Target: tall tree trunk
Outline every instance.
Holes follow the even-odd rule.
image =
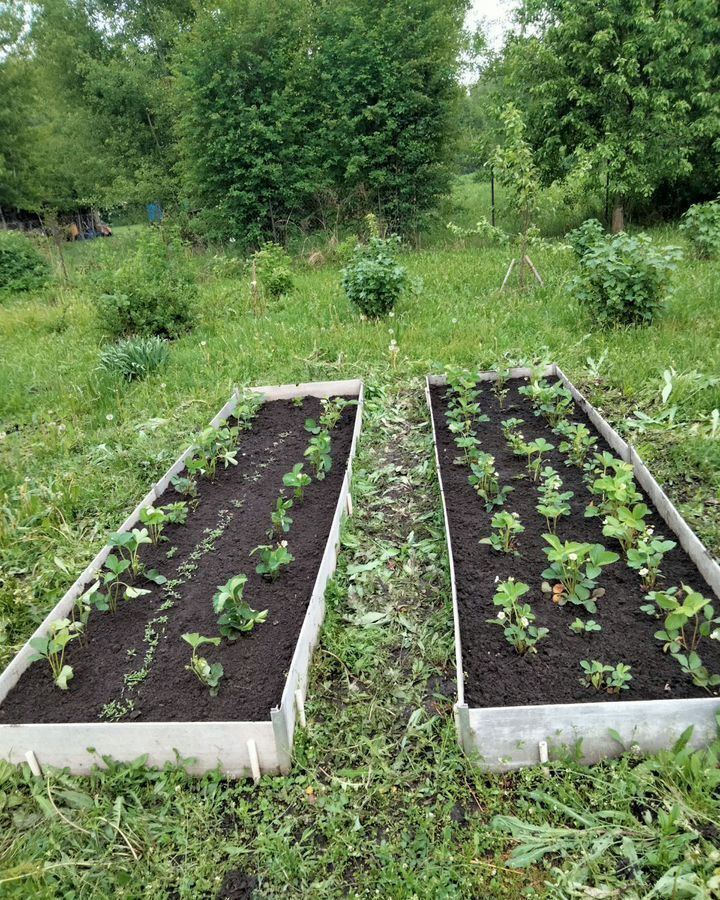
[[[613,210],[611,231],[614,234],[624,231],[624,208],[621,202],[616,202]]]

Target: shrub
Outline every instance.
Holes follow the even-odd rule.
[[[264,291],[272,298],[277,298],[288,293],[293,289],[294,283],[291,268],[291,258],[283,247],[273,242],[266,242],[259,251],[254,254],[258,275]]]
[[[197,288],[194,274],[185,256],[182,242],[175,236],[160,229],[147,229],[140,239],[135,254],[129,257],[105,282],[105,291],[98,300],[98,312],[104,328],[113,335],[155,335],[175,338],[191,327],[193,320],[192,306],[197,296]]]
[[[379,318],[388,314],[393,308],[407,283],[406,269],[399,264],[395,255],[400,243],[400,238],[394,235],[389,238],[371,237],[368,244],[356,246],[351,263],[342,270],[342,285],[351,303],[369,318]]]
[[[135,337],[120,341],[104,349],[101,354],[100,369],[110,374],[117,375],[130,381],[136,379],[142,379],[155,370],[165,365],[169,356],[169,349],[167,341],[157,336]]]
[[[602,325],[636,325],[649,324],[667,295],[670,275],[682,253],[678,248],[668,246],[660,248],[653,246],[649,237],[643,234],[632,236],[622,232],[611,236],[607,235],[590,242],[579,259],[580,275],[572,280],[568,288]]]
[[[0,292],[21,291],[31,290],[38,287],[42,287],[48,280],[50,272],[49,264],[26,236],[16,232],[8,231],[0,231]]]
[[[579,227],[571,231],[566,235],[566,239],[573,250],[578,259],[582,258],[587,251],[605,239],[606,235],[605,229],[597,219],[591,218],[582,223]]]
[[[715,256],[720,250],[720,197],[718,200],[692,205],[683,216],[680,228],[686,235],[698,257],[707,259]]]

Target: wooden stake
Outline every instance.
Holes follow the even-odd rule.
[[[258,784],[261,778],[261,774],[256,742],[251,739],[247,741],[247,745],[252,775],[253,780],[255,784]]]
[[[297,689],[295,692],[295,702],[297,711],[298,721],[301,728],[305,728],[307,723],[306,718],[304,703],[301,690]]]
[[[501,286],[501,291],[505,288],[516,262],[515,257],[511,261],[504,279]]]
[[[347,511],[347,515],[352,518],[353,513],[353,509],[352,498],[350,492],[348,492],[346,505]]]
[[[541,286],[544,286],[543,281],[536,268],[532,262],[528,255],[524,255],[524,260],[527,264],[533,273],[535,277]]]
[[[40,766],[35,754],[32,750],[28,750],[24,755],[33,775],[38,778],[42,778],[43,774]]]

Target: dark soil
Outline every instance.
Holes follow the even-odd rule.
[[[542,535],[547,531],[545,520],[536,510],[537,488],[528,476],[524,458],[515,457],[507,445],[499,422],[514,415],[524,420],[520,428],[528,442],[542,436],[557,449],[560,441],[543,419],[535,416],[531,402],[517,392],[524,381],[513,382],[502,411],[492,387],[481,384],[481,408],[491,421],[476,426],[482,449],[492,454],[502,483],[515,486],[503,509],[518,513],[525,530],[518,538],[519,556],[499,553],[478,541],[491,534],[491,517],[469,483],[467,467],[453,464],[458,453],[445,418],[445,387],[434,386],[431,395],[443,484],[447,503],[457,586],[466,698],[470,707],[486,707],[611,700],[606,692],[593,692],[581,683],[580,660],[598,660],[611,665],[621,662],[632,666],[630,688],[622,692],[621,700],[637,700],[706,697],[708,693],[697,687],[653,636],[660,624],[639,609],[645,597],[638,573],[628,567],[623,558],[604,569],[597,583],[607,593],[597,601],[598,613],[592,614],[574,604],[556,605],[540,590],[547,562]],[[537,654],[518,655],[505,639],[502,627],[486,623],[498,611],[492,601],[497,581],[510,577],[529,584],[531,591],[522,599],[532,605],[537,625],[549,628],[549,634],[537,644]],[[572,514],[559,520],[557,533],[562,540],[597,543],[620,553],[618,542],[603,536],[601,518],[584,518],[584,511],[592,498],[583,481],[581,468],[564,465],[565,456],[555,449],[546,458],[563,480],[563,490],[573,490]],[[688,585],[712,597],[712,592],[680,544],[663,559],[661,587]],[[573,633],[568,626],[576,617],[598,621],[603,631],[585,636]],[[700,653],[711,671],[720,671],[720,647],[707,640]],[[676,538],[645,497],[652,514],[648,518],[658,535]],[[573,419],[584,422],[598,438],[597,451],[610,449],[577,407]]]
[[[67,661],[75,671],[66,693],[55,688],[47,665],[42,661],[32,664],[0,707],[0,723],[97,721],[105,703],[135,701],[125,719],[147,721],[268,721],[271,708],[278,704],[321,561],[345,471],[357,407],[347,407],[332,434],[332,468],[324,481],[313,481],[289,512],[294,520],[286,540],[295,559],[272,584],[256,574],[257,556],[248,555],[255,547],[268,542],[266,534],[284,474],[301,461],[310,436],[304,429],[305,419],[322,413],[318,399],[307,397],[301,409],[284,400],[264,404],[248,432],[241,432],[237,466],[219,470],[215,481],[200,479],[200,502],[185,526],[171,525],[164,531],[168,539],[157,547],[144,546],[142,558],[148,569],[155,567],[170,580],[182,577],[179,571],[197,546],[208,540],[213,547],[199,555],[197,566],[175,589],[179,595],[169,609],[160,609],[169,597],[167,589],[139,580],[137,585],[152,589],[152,593],[130,601],[120,600],[116,614],[92,612],[87,633],[87,647],[70,644]],[[248,576],[244,597],[255,610],[270,610],[266,622],[232,643],[224,639],[219,647],[203,647],[200,654],[224,667],[219,693],[214,699],[186,667],[192,651],[181,635],[189,631],[212,637],[219,634],[211,600],[219,585],[241,572]],[[147,676],[131,688],[126,685],[124,676],[142,669],[148,645],[145,638],[148,624],[161,636]],[[158,505],[183,499],[170,486]],[[212,531],[224,527],[222,533],[213,538]],[[170,560],[166,554],[177,547]]]
[[[234,870],[226,873],[224,880],[219,893],[216,900],[252,900],[257,886],[257,878],[240,871]]]

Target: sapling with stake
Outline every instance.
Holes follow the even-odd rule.
[[[488,624],[496,624],[503,627],[505,638],[515,649],[521,655],[527,652],[536,653],[536,644],[549,633],[547,628],[539,628],[533,624],[536,618],[529,604],[521,603],[520,600],[530,589],[528,585],[522,582],[516,582],[512,577],[498,585],[497,591],[493,598],[493,603],[500,608],[496,618],[487,620]]]
[[[30,661],[46,660],[50,667],[55,685],[62,690],[67,690],[68,682],[74,675],[72,667],[65,663],[65,656],[67,645],[73,640],[80,638],[82,631],[82,626],[80,622],[74,622],[67,618],[61,618],[51,622],[46,636],[29,639],[29,645],[36,652]]]
[[[218,618],[218,626],[221,634],[233,642],[241,634],[252,631],[254,627],[266,621],[268,614],[268,610],[259,612],[251,608],[244,598],[244,590],[248,579],[246,575],[240,574],[229,579],[225,585],[219,586],[213,598],[213,608]]]
[[[283,485],[294,488],[294,498],[299,501],[303,501],[305,488],[312,482],[310,476],[303,472],[304,465],[301,463],[296,463],[291,471],[283,475]]]
[[[324,480],[326,473],[330,471],[332,464],[332,459],[330,450],[331,446],[331,441],[329,433],[325,431],[321,431],[320,433],[312,437],[304,454],[315,467],[315,476],[317,480]]]
[[[217,696],[219,688],[219,683],[224,674],[224,669],[221,663],[210,664],[205,658],[197,655],[198,648],[204,645],[218,646],[221,642],[219,637],[210,638],[202,636],[198,633],[187,633],[182,635],[182,639],[192,647],[192,653],[190,662],[185,669],[195,674],[199,681],[208,688],[211,696]]]
[[[518,554],[516,547],[517,536],[526,530],[521,523],[517,512],[512,513],[503,510],[495,513],[490,523],[495,532],[488,537],[482,538],[478,543],[492,546],[497,552]]]
[[[287,549],[287,541],[281,541],[274,547],[271,545],[260,545],[251,551],[251,555],[258,553],[260,558],[260,562],[256,567],[256,572],[262,576],[267,580],[272,581],[276,580],[280,573],[282,567],[288,565],[294,560],[294,556]]]

